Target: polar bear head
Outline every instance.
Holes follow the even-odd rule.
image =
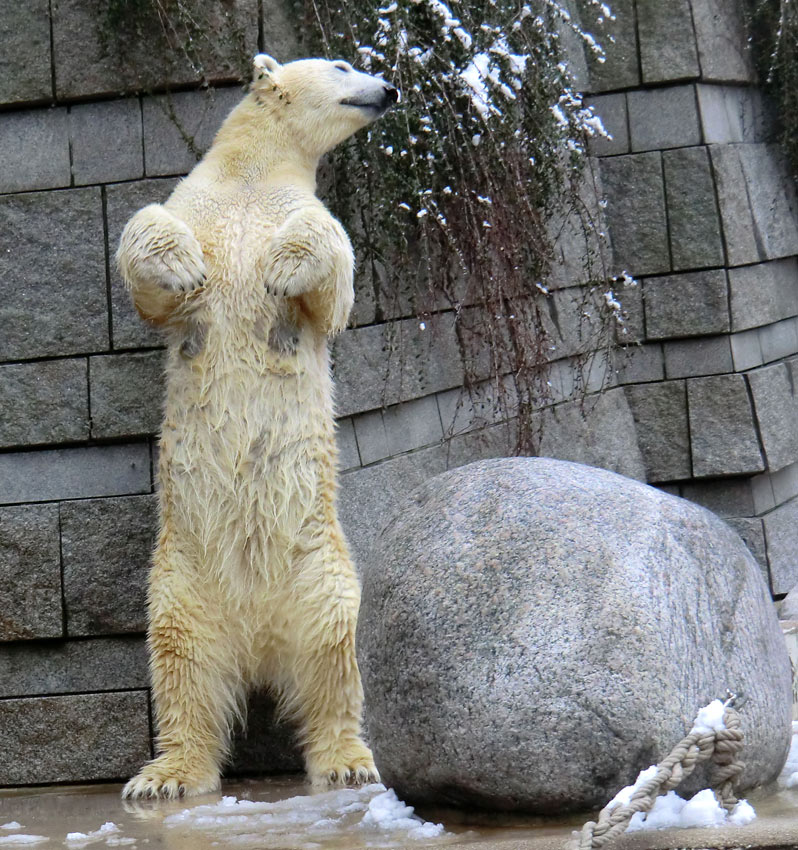
[[[298,140],[314,154],[320,156],[357,131],[375,120],[400,99],[398,90],[384,80],[358,71],[346,62],[320,59],[305,59],[282,64],[267,54],[259,54],[255,56],[252,90],[258,103],[269,114],[270,118],[281,123],[292,138]]]

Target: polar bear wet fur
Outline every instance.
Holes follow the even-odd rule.
[[[116,259],[141,317],[163,328],[168,341],[166,402],[160,447],[160,531],[149,580],[149,646],[159,752],[123,790],[126,797],[191,795],[217,790],[234,720],[240,717],[248,688],[272,687],[282,709],[298,723],[308,776],[316,786],[378,780],[371,753],[360,737],[362,692],[354,645],[360,589],[336,512],[336,452],[327,336],[343,330],[353,303],[353,254],[345,232],[315,196],[315,173],[320,156],[374,120],[399,97],[385,81],[353,70],[347,63],[312,59],[283,64],[259,53],[251,89],[222,125],[209,152],[164,204],[144,207],[125,226]]]

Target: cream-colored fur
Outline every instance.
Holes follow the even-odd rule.
[[[374,119],[399,95],[383,81],[354,71],[347,64],[308,59],[283,65],[259,54],[252,89],[227,118],[207,155],[164,203],[143,208],[126,225],[116,258],[141,317],[164,328],[168,341],[166,407],[160,446],[160,532],[149,584],[149,650],[160,754],[126,785],[123,794],[130,797],[193,795],[217,789],[230,735],[249,686],[269,686],[279,695],[281,707],[298,722],[309,777],[316,786],[377,780],[372,755],[359,736],[362,693],[354,646],[360,590],[336,512],[336,451],[327,337],[343,329],[353,303],[353,255],[346,233],[315,196],[315,172],[320,155]]]

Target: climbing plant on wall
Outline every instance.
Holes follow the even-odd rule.
[[[601,58],[601,48],[559,0],[383,0],[307,0],[308,29],[317,28],[319,49],[331,58],[358,56],[360,67],[394,82],[404,94],[404,104],[334,155],[331,202],[335,212],[348,224],[379,307],[390,310],[400,301],[411,303],[424,330],[431,312],[452,310],[468,390],[473,392],[489,383],[494,418],[517,417],[517,452],[535,452],[537,412],[550,395],[547,365],[554,358],[551,314],[546,301],[556,238],[554,221],[584,228],[585,280],[593,279],[576,308],[585,319],[584,353],[610,342],[612,318],[621,318],[621,307],[607,279],[600,248],[591,250],[590,232],[599,229],[585,202],[585,139],[605,131],[575,89],[563,43],[576,40]],[[605,3],[584,2],[596,22],[613,14]]]

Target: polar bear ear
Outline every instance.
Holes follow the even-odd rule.
[[[264,53],[260,53],[255,56],[253,60],[253,78],[256,82],[272,75],[276,73],[281,66],[279,62],[269,55]]]

